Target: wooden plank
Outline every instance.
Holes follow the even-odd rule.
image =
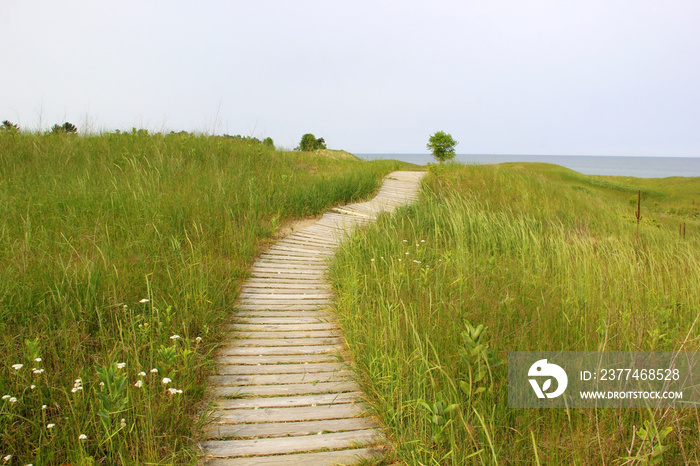
[[[325,274],[319,273],[310,274],[302,273],[285,272],[279,271],[275,272],[257,271],[253,271],[253,277],[258,278],[272,278],[280,280],[288,280],[292,279],[301,280],[305,280],[309,281],[314,280],[322,280]]]
[[[223,355],[217,356],[216,361],[222,364],[249,365],[281,365],[296,364],[333,362],[337,362],[341,360],[339,354],[327,353],[320,353],[318,354],[292,355],[274,355],[252,356],[246,355],[240,356],[231,356]]]
[[[352,418],[358,417],[366,411],[366,406],[361,403],[346,403],[329,405],[275,408],[223,410],[218,412],[213,421],[219,424],[236,424],[270,422],[274,423],[331,419]]]
[[[243,347],[225,347],[221,348],[221,354],[230,356],[243,355],[257,356],[272,355],[294,355],[313,354],[336,353],[343,348],[341,345],[322,345],[318,346],[293,346],[271,347],[257,347],[253,348]]]
[[[273,254],[279,252],[283,254],[287,252],[297,253],[301,253],[308,256],[313,257],[331,257],[333,254],[333,252],[319,249],[315,249],[311,247],[291,246],[271,246],[268,250],[268,252]]]
[[[298,384],[272,385],[244,386],[230,386],[226,387],[216,386],[211,386],[211,392],[214,397],[235,397],[272,396],[285,396],[332,393],[352,392],[360,390],[360,386],[355,382],[322,382],[315,384],[304,383]]]
[[[361,401],[362,392],[349,392],[347,393],[319,394],[315,395],[290,396],[274,397],[230,399],[217,400],[216,405],[221,409],[237,409],[272,408],[302,406],[311,406],[353,403]]]
[[[278,374],[301,373],[327,372],[348,370],[348,368],[344,363],[336,362],[330,363],[280,364],[242,365],[218,364],[214,370],[214,374],[229,374],[233,375],[258,374]]]
[[[327,314],[323,316],[315,316],[309,317],[295,316],[253,317],[242,316],[236,315],[234,318],[234,322],[242,324],[310,324],[330,322],[336,320],[330,315]]]
[[[291,331],[287,332],[283,331],[249,332],[232,332],[235,338],[271,338],[275,339],[294,338],[317,338],[340,337],[340,330],[319,330],[317,331]]]
[[[325,309],[329,307],[329,303],[313,303],[291,304],[247,304],[243,303],[243,304],[236,305],[236,308],[242,310],[312,310]]]
[[[286,280],[272,279],[250,278],[241,289],[241,291],[252,289],[266,289],[273,288],[279,290],[296,290],[300,292],[307,290],[332,291],[332,289],[326,280],[319,280],[315,281],[305,280]]]
[[[237,331],[251,331],[255,332],[268,331],[308,331],[331,330],[339,328],[338,324],[335,322],[328,322],[326,323],[300,324],[289,325],[277,324],[274,325],[270,324],[229,324],[229,329]]]
[[[321,318],[326,321],[331,320],[335,320],[335,316],[330,312],[326,310],[236,310],[233,317],[296,317],[294,316],[303,317],[312,317]]]
[[[219,459],[215,458],[208,461],[206,466],[296,466],[300,465],[309,466],[323,466],[349,464],[353,464],[358,463],[363,460],[370,460],[375,457],[383,454],[380,449],[368,448],[363,448],[359,449],[351,449],[335,451],[307,453],[286,455],[263,456],[251,457]]]
[[[281,257],[276,260],[270,260],[258,261],[253,264],[253,267],[264,267],[282,269],[294,269],[317,270],[328,270],[328,264],[322,263],[311,264],[307,262],[297,261]]]
[[[320,238],[316,239],[315,238],[303,237],[299,235],[288,237],[278,242],[277,244],[289,245],[294,246],[309,246],[315,248],[325,249],[331,251],[335,250],[334,246],[324,239]]]
[[[356,417],[354,418],[334,419],[273,423],[245,424],[214,424],[207,427],[205,435],[207,439],[223,439],[240,438],[297,436],[347,431],[377,428],[377,424],[368,418]]]
[[[321,372],[305,373],[279,374],[255,374],[233,375],[213,375],[208,377],[208,385],[224,387],[234,386],[275,385],[298,384],[306,383],[315,384],[325,382],[341,382],[349,380],[353,376],[352,372],[346,370],[344,371]]]
[[[281,311],[302,311],[307,310],[310,312],[323,308],[327,308],[332,304],[332,300],[328,299],[315,299],[282,300],[278,300],[259,298],[245,298],[238,301],[235,306],[237,310],[258,311],[272,311],[276,310]]]
[[[322,275],[329,268],[326,266],[313,266],[289,263],[285,264],[261,264],[255,263],[250,272],[254,273],[258,271],[267,273],[270,272],[288,272],[293,271],[294,273],[305,274],[313,274]]]
[[[259,260],[264,261],[271,261],[275,262],[280,261],[288,261],[292,260],[298,263],[307,263],[310,265],[327,265],[327,258],[325,257],[310,256],[300,253],[295,254],[293,253],[276,253],[274,254],[267,252],[259,255]]]
[[[313,451],[323,449],[342,449],[355,448],[359,446],[371,445],[384,439],[380,433],[372,429],[334,433],[319,435],[295,436],[290,437],[218,441],[206,441],[202,443],[208,454],[215,457],[241,457],[255,455],[274,455]]]
[[[283,290],[270,290],[263,289],[255,291],[248,291],[239,293],[238,299],[247,298],[263,299],[284,300],[328,299],[330,299],[334,297],[333,293],[329,292],[320,292],[320,291],[305,293],[290,293]]]
[[[236,347],[255,347],[304,346],[340,345],[342,344],[342,340],[339,338],[334,338],[310,338],[288,339],[240,339],[230,342],[230,345]]]

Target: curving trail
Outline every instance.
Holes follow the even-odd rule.
[[[231,338],[223,347],[217,359],[218,364],[209,382],[209,397],[217,405],[201,445],[207,465],[305,465],[351,464],[362,458],[368,458],[381,454],[386,440],[373,421],[368,417],[361,392],[342,356],[343,341],[335,316],[328,310],[334,298],[326,277],[327,261],[343,238],[358,226],[374,220],[380,212],[388,212],[417,199],[423,172],[393,172],[386,177],[377,196],[370,201],[343,206],[325,214],[314,224],[299,230],[279,241],[262,254],[252,268],[252,277],[242,286],[231,322]]]

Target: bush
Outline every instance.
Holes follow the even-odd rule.
[[[14,124],[7,120],[2,121],[2,126],[0,126],[0,131],[15,132],[19,131],[19,129],[18,125]]]
[[[312,133],[307,133],[302,136],[300,144],[296,149],[302,151],[314,151],[320,149],[327,149],[324,138],[316,138]]]
[[[66,122],[62,125],[54,124],[51,130],[51,133],[56,134],[73,134],[77,133],[77,127],[69,122]]]

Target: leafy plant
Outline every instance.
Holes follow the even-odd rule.
[[[486,385],[493,386],[493,380],[492,368],[500,365],[504,362],[496,358],[486,343],[482,341],[487,329],[482,323],[475,327],[469,321],[465,321],[465,330],[460,334],[462,339],[463,345],[458,352],[466,363],[468,370],[468,377],[464,380],[459,380],[460,387],[465,394],[470,398],[483,392],[487,389]]]
[[[73,134],[77,133],[77,127],[70,122],[66,122],[61,125],[54,124],[51,130],[51,134]]]
[[[297,149],[305,152],[310,151],[314,151],[320,149],[326,149],[326,146],[324,138],[316,138],[312,133],[307,133],[302,136],[300,144]]]
[[[447,160],[449,160],[455,157],[455,147],[458,143],[451,135],[442,131],[439,131],[430,136],[427,147],[432,153],[435,158],[441,163]]]
[[[19,129],[18,125],[14,124],[7,120],[2,121],[2,126],[0,126],[0,131],[12,132],[16,132],[20,130]]]
[[[444,397],[442,393],[438,393],[434,402],[427,402],[423,400],[418,400],[418,404],[424,408],[426,417],[428,420],[432,429],[431,441],[437,444],[441,444],[446,440],[445,433],[447,429],[453,421],[453,412],[459,408],[459,404],[452,404],[445,402]]]

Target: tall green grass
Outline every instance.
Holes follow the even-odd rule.
[[[332,272],[342,326],[368,396],[395,443],[397,458],[410,464],[600,464],[641,463],[662,458],[670,465],[698,462],[700,421],[695,410],[677,410],[507,409],[507,351],[698,350],[700,303],[700,243],[696,210],[685,219],[689,224],[685,240],[653,207],[644,208],[639,241],[636,235],[635,205],[628,203],[630,188],[620,190],[613,181],[598,183],[590,176],[589,189],[581,189],[581,178],[573,184],[566,170],[538,165],[433,167],[426,181],[422,200],[353,236],[338,253]],[[638,433],[647,420],[653,428],[644,442]],[[656,189],[663,193],[666,186],[660,181]]]
[[[339,160],[304,153],[281,153],[262,146],[216,137],[147,135],[143,132],[89,136],[0,133],[0,396],[0,459],[10,454],[18,464],[111,464],[194,463],[197,452],[193,441],[211,353],[221,337],[221,323],[232,307],[239,286],[258,251],[290,219],[318,214],[334,204],[349,202],[372,194],[384,174],[399,167],[397,162],[371,163],[348,159]]]

